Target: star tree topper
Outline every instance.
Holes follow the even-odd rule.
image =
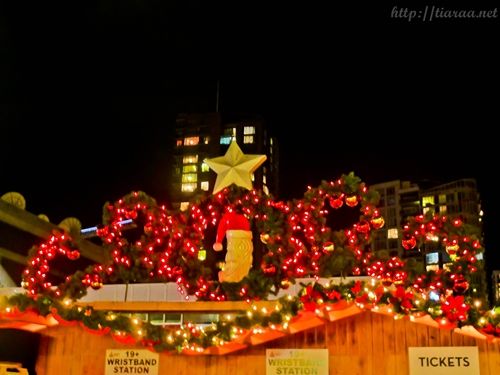
[[[251,174],[267,159],[266,155],[245,155],[237,144],[235,140],[233,140],[224,156],[217,157],[209,159],[205,159],[205,163],[213,170],[217,173],[217,177],[213,191],[213,195],[226,187],[231,185],[232,183],[250,190],[252,189]]]

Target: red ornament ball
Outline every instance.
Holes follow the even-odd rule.
[[[71,260],[75,260],[79,258],[80,256],[80,252],[78,250],[75,250],[67,252],[67,258]]]
[[[283,280],[282,280],[280,284],[282,289],[288,289],[290,287],[291,283],[289,280],[285,279]]]
[[[355,207],[358,203],[359,202],[358,197],[357,195],[351,195],[353,196],[349,196],[345,198],[346,204],[350,207]]]
[[[365,234],[369,232],[370,230],[370,224],[365,220],[361,220],[356,226],[356,230],[361,233],[365,233]]]
[[[403,239],[402,241],[402,245],[406,250],[410,250],[416,247],[416,238],[413,236],[411,236],[411,237],[407,239]]]
[[[370,221],[372,228],[376,230],[381,228],[385,225],[385,221],[383,217],[381,216],[374,218]]]
[[[276,267],[273,265],[269,266],[265,264],[262,264],[262,269],[264,273],[264,274],[269,275],[274,275],[276,272]]]
[[[467,280],[462,276],[460,275],[457,279],[456,277],[453,287],[453,291],[457,293],[457,294],[461,294],[465,293],[468,289],[469,288],[469,284]]]
[[[333,251],[334,249],[334,243],[329,241],[327,242],[325,242],[323,246],[323,250],[329,252]]]
[[[342,196],[334,196],[336,197],[331,197],[329,200],[330,206],[335,209],[337,209],[343,206],[343,201]]]
[[[452,245],[446,246],[446,252],[450,255],[455,255],[460,248],[458,244],[456,244]]]

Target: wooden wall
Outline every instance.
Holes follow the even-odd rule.
[[[328,348],[330,353],[329,364],[330,374],[369,374],[404,375],[408,374],[408,346],[478,346],[479,350],[481,375],[500,375],[500,346],[498,341],[494,343],[427,326],[368,312],[347,318],[261,345],[223,356],[191,356],[172,354],[160,354],[160,374],[190,375],[194,374],[213,375],[248,375],[265,374],[265,348]],[[109,336],[98,336],[88,333],[77,327],[55,327],[47,330],[41,345],[37,368],[37,375],[104,375],[105,349],[116,348],[131,348],[116,342]]]

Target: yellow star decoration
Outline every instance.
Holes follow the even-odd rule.
[[[217,157],[209,159],[205,159],[205,163],[213,170],[217,173],[217,177],[213,191],[213,195],[226,187],[231,185],[232,183],[250,190],[252,189],[251,174],[267,159],[266,155],[244,155],[237,143],[233,140],[224,156]]]

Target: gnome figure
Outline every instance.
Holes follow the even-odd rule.
[[[225,259],[225,263],[222,270],[218,274],[219,282],[239,282],[247,275],[251,267],[253,258],[252,257],[253,250],[252,237],[249,220],[244,216],[241,206],[236,206],[228,212],[223,215],[219,223],[217,230],[216,242],[214,243],[213,248],[216,251],[220,251],[223,249],[222,242],[225,235],[227,239],[227,253]]]

